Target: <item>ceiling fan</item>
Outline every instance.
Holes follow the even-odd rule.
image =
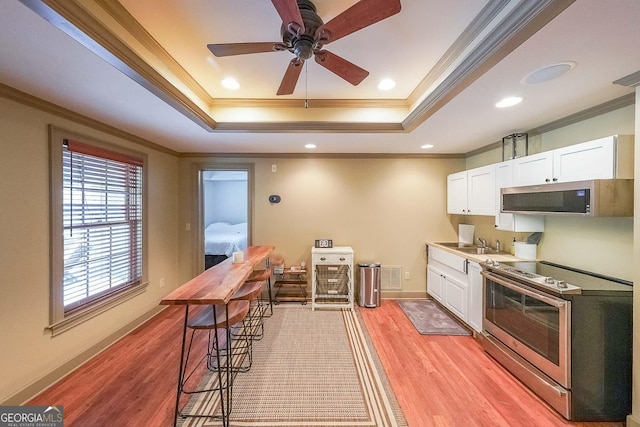
[[[287,95],[293,93],[304,63],[313,56],[317,63],[352,84],[357,85],[367,77],[369,72],[323,48],[327,44],[396,14],[401,10],[400,0],[361,0],[335,17],[325,24],[317,14],[315,5],[309,0],[271,0],[282,20],[281,32],[282,42],[264,42],[207,44],[208,49],[217,57],[279,51],[288,51],[294,54],[295,58],[291,60],[276,95]]]

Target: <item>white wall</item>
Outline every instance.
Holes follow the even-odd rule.
[[[203,194],[205,202],[204,207],[204,221],[205,227],[210,224],[216,222],[226,222],[232,224],[247,222],[247,181],[219,181],[205,180],[203,184],[204,190]]]
[[[0,402],[20,403],[14,399],[26,398],[22,390],[52,374],[62,366],[115,332],[157,307],[161,298],[178,285],[178,195],[178,158],[94,130],[84,126],[6,99],[0,98],[0,191],[0,341],[2,348],[0,355]],[[49,124],[100,140],[143,152],[148,155],[148,226],[149,286],[146,292],[62,334],[52,338],[44,329],[49,323],[49,188],[48,128]],[[166,285],[162,290],[158,285],[160,278],[164,278]]]

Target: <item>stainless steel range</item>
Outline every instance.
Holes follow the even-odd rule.
[[[632,352],[632,283],[547,262],[517,262],[501,263],[488,260],[483,263],[484,291],[483,324],[484,334],[483,345],[486,351],[567,419],[579,421],[623,421],[630,411]]]

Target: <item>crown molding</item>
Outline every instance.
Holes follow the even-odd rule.
[[[523,1],[516,5],[508,14],[456,68],[414,109],[403,122],[403,127],[409,131],[413,130],[481,76],[572,4],[576,0],[540,0],[538,1]],[[483,10],[483,19],[487,20],[499,10]],[[501,2],[496,4],[496,8],[506,6]]]
[[[187,72],[127,10],[116,0],[94,0],[96,4],[103,8],[112,18],[126,29],[130,34],[156,57],[184,84],[200,99],[204,101],[207,105],[211,105],[213,99],[207,91]],[[142,59],[136,56],[133,60],[142,62]]]
[[[91,128],[132,142],[140,145],[169,155],[178,156],[179,153],[170,149],[150,141],[101,122],[60,106],[44,100],[11,87],[4,84],[0,83],[0,96],[30,107],[37,109]]]
[[[461,159],[466,156],[463,154],[432,154],[420,153],[416,154],[410,153],[214,153],[199,153],[193,152],[191,153],[180,153],[178,157],[185,158],[228,158],[247,159],[254,158],[258,159],[269,158],[287,159],[308,158],[347,159]]]
[[[388,108],[392,109],[399,108],[410,108],[406,100],[384,99],[286,99],[265,99],[253,98],[251,99],[217,98],[212,101],[211,107],[214,108]]]
[[[262,132],[266,133],[299,132],[311,133],[315,132],[332,133],[400,133],[405,132],[400,123],[366,122],[339,122],[327,121],[323,122],[317,121],[282,121],[278,122],[219,122],[216,131],[241,133],[245,132],[258,133]]]
[[[581,111],[532,129],[526,132],[533,134],[541,134],[563,127],[570,125],[598,116],[635,104],[635,93],[631,93],[626,95]]]
[[[76,0],[19,0],[24,4],[47,21],[89,49],[104,60],[205,129],[211,131],[216,128],[216,123],[205,110],[189,98],[146,62],[100,21],[93,16],[87,9]]]
[[[509,4],[510,0],[490,1],[467,27],[424,78],[412,92],[407,99],[409,105],[413,105],[418,102],[420,97],[428,91],[429,87],[435,83],[446,71],[450,67],[458,60],[463,53],[479,35],[483,30],[487,28],[500,12]]]
[[[598,105],[564,117],[549,123],[524,131],[532,135],[538,135],[560,128],[575,124],[579,122],[593,118],[635,104],[635,93],[631,93]],[[500,149],[502,146],[502,141],[495,142],[480,148],[466,153],[464,157],[471,157],[495,149]]]

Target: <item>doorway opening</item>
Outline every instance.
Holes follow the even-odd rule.
[[[251,206],[253,175],[253,165],[216,165],[200,169],[200,222],[201,237],[199,247],[199,257],[205,270],[219,263],[232,256],[233,252],[244,251],[251,242]]]

